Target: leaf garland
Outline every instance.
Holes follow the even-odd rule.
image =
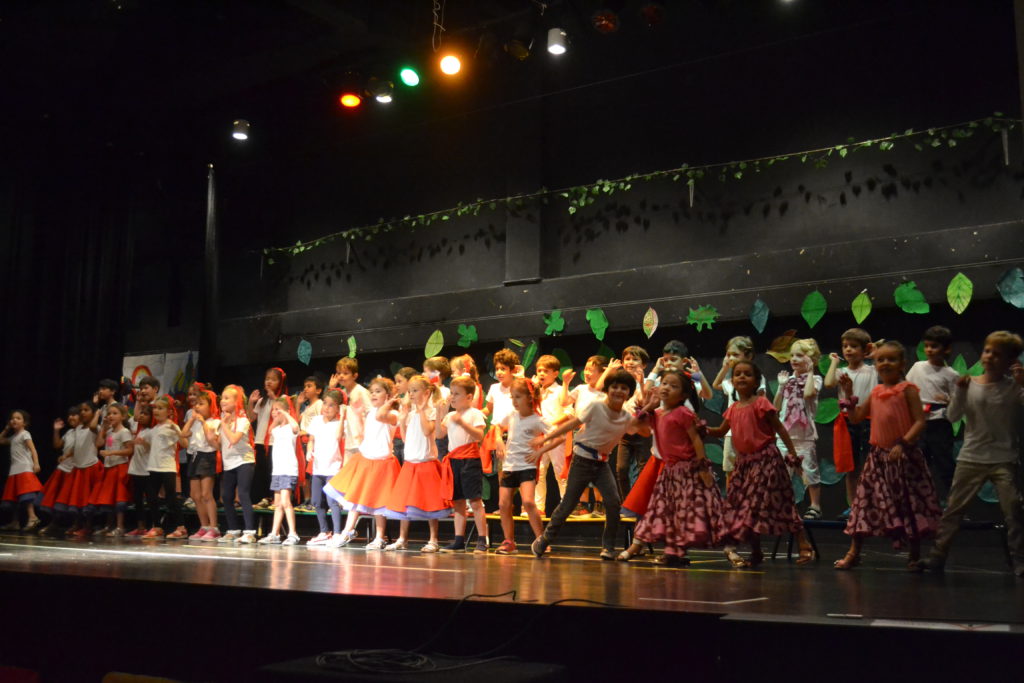
[[[908,281],[896,287],[894,294],[894,299],[897,306],[905,312],[915,314],[926,314],[930,312],[930,307],[922,292],[918,290],[916,284],[912,281]]]
[[[811,329],[821,320],[827,310],[827,302],[823,294],[819,290],[815,290],[807,295],[803,301],[801,308],[801,315]]]
[[[868,317],[872,310],[872,302],[865,289],[853,301],[851,305],[851,310],[857,323],[860,324]]]
[[[947,300],[951,308],[958,314],[962,314],[969,304],[973,294],[973,284],[971,280],[961,272],[958,272],[951,280],[947,288]]]
[[[750,322],[759,333],[763,333],[767,323],[770,313],[769,305],[761,299],[759,297],[754,303],[751,308],[749,315]]]
[[[687,316],[686,323],[696,326],[698,332],[703,331],[705,326],[709,329],[713,329],[713,325],[716,321],[719,315],[718,311],[714,306],[706,305],[702,305],[696,309],[690,308]]]

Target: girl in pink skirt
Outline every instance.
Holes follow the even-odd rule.
[[[798,564],[804,564],[814,559],[814,553],[803,532],[803,524],[795,505],[790,473],[786,466],[799,467],[801,461],[794,454],[794,445],[771,402],[757,393],[762,377],[760,369],[751,361],[740,360],[732,367],[732,383],[738,397],[727,410],[721,426],[707,430],[708,435],[718,437],[731,432],[732,444],[737,456],[727,495],[723,536],[729,543],[725,549],[726,555],[735,568],[756,567],[764,560],[759,538],[763,535],[797,534],[800,547]],[[749,558],[745,560],[737,553],[735,544],[749,543],[752,549]],[[776,434],[781,438],[789,453],[785,461],[775,443]]]
[[[658,477],[646,511],[636,526],[632,545],[616,559],[627,561],[642,551],[645,544],[664,541],[664,564],[668,566],[684,566],[690,563],[686,555],[688,548],[718,545],[723,519],[723,505],[720,493],[709,468],[702,441],[697,431],[696,414],[684,404],[689,399],[699,411],[699,402],[692,380],[681,371],[673,369],[663,373],[659,390],[651,392],[650,399],[642,412],[649,417],[649,423],[639,433],[654,431],[658,454],[664,463]],[[664,407],[654,411],[660,401]]]
[[[905,543],[909,546],[909,569],[914,570],[918,561],[921,537],[935,534],[941,514],[931,476],[917,441],[926,425],[918,388],[904,379],[905,349],[898,341],[887,341],[878,346],[874,354],[875,368],[881,383],[875,387],[862,406],[857,404],[857,398],[852,392],[852,380],[847,376],[840,377],[840,385],[849,399],[851,423],[857,423],[871,416],[870,442],[871,448],[858,484],[845,533],[851,536],[851,546],[846,555],[834,563],[835,569],[848,570],[859,564],[864,536],[890,536],[898,549]]]

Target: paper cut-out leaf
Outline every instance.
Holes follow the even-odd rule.
[[[795,503],[799,504],[803,501],[806,493],[806,488],[804,484],[798,467],[798,469],[791,477],[794,494]]]
[[[871,312],[872,308],[872,302],[866,291],[862,291],[853,301],[851,305],[851,310],[857,324],[861,324]]]
[[[819,472],[822,483],[826,485],[833,485],[842,480],[845,474],[837,472],[831,457],[821,457],[819,464]]]
[[[482,487],[481,498],[484,500],[490,500],[492,491],[488,477],[482,477]]]
[[[606,343],[602,342],[596,352],[596,355],[600,355],[610,360],[615,357],[615,353]]]
[[[299,343],[297,349],[297,357],[303,364],[308,365],[310,362],[312,354],[312,346],[307,340],[303,339]]]
[[[559,375],[559,379],[568,370],[573,369],[572,361],[567,351],[563,349],[557,348],[552,351],[552,355],[559,359],[561,365]]]
[[[712,462],[716,464],[721,465],[723,461],[724,454],[722,446],[712,443],[706,443],[704,446],[705,456]]]
[[[709,329],[712,329],[714,323],[717,319],[719,315],[717,309],[713,306],[707,305],[703,305],[695,309],[690,308],[686,320],[687,324],[695,325],[698,331],[703,331],[705,326]]]
[[[1018,266],[1007,271],[998,282],[997,289],[1004,301],[1018,308],[1024,308],[1024,272]]]
[[[522,348],[526,346],[526,344],[518,339],[510,338],[509,343],[515,346]]]
[[[357,352],[357,343],[355,337],[350,335],[347,339],[348,352],[348,356],[355,359]]]
[[[930,307],[923,294],[912,280],[898,286],[894,291],[894,300],[898,307],[905,312],[916,314],[926,314],[930,312]]]
[[[601,308],[586,310],[586,318],[590,324],[591,329],[593,333],[598,340],[603,340],[609,324],[608,318]]]
[[[822,355],[819,361],[819,371],[823,376],[827,374],[831,366],[831,358],[827,355]],[[844,360],[840,360],[837,366],[837,369],[847,367],[848,363]]]
[[[658,315],[654,308],[649,306],[643,318],[642,325],[643,332],[649,340],[657,329],[659,321]]]
[[[429,358],[438,355],[444,344],[444,340],[442,332],[439,330],[435,330],[429,337],[424,349],[425,358]]]
[[[545,333],[547,335],[555,334],[563,331],[565,327],[565,321],[560,310],[555,309],[550,312],[550,314],[544,314],[544,321],[546,326]]]
[[[459,323],[458,328],[459,339],[457,341],[458,345],[463,348],[467,348],[474,342],[478,341],[478,335],[475,325],[467,325]]]
[[[958,314],[962,314],[969,304],[973,294],[973,284],[971,280],[961,272],[958,272],[951,280],[947,288],[947,299],[952,309]]]
[[[814,290],[805,297],[801,307],[801,315],[808,324],[811,329],[821,320],[827,310],[827,302],[823,294],[819,290]]]
[[[971,376],[979,376],[984,374],[984,369],[979,360],[967,370],[967,374]]]
[[[966,361],[962,354],[959,354],[953,361],[951,364],[952,369],[957,372],[958,375],[962,375],[967,374],[968,368]]]
[[[522,360],[522,365],[524,369],[529,368],[537,356],[538,350],[538,344],[536,341],[532,341],[525,351]]]
[[[813,420],[819,424],[830,424],[838,417],[840,410],[837,398],[826,398],[820,400],[817,411]]]
[[[991,480],[987,480],[980,489],[977,495],[983,502],[994,503],[998,502],[998,497],[996,493],[995,486]]]
[[[964,418],[962,418],[956,422],[952,424],[954,436],[958,436],[964,424]]]
[[[927,360],[927,355],[925,351],[925,345],[923,340],[919,342],[916,351],[917,360],[922,361]]]
[[[780,363],[788,363],[791,357],[791,347],[796,338],[796,330],[789,330],[782,335],[774,339],[771,343],[766,353]]]
[[[719,415],[721,415],[725,407],[726,399],[725,394],[719,390],[714,390],[711,398],[703,402],[703,407],[709,411]]]
[[[769,379],[766,383],[771,395],[766,398],[772,399],[778,393],[779,389],[779,385],[777,379]]]
[[[770,311],[769,306],[762,299],[758,298],[752,306],[749,315],[750,322],[759,333],[763,333],[769,317]]]

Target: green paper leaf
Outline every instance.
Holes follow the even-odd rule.
[[[614,350],[609,347],[606,343],[602,342],[596,352],[596,355],[600,355],[610,360],[615,357]]]
[[[546,335],[550,335],[564,331],[565,325],[565,321],[560,310],[555,309],[550,312],[550,314],[544,314],[544,321],[546,326],[545,333]]]
[[[826,398],[820,400],[817,411],[813,420],[819,424],[830,424],[838,417],[840,410],[837,398]]]
[[[806,493],[806,488],[804,484],[798,468],[798,471],[792,475],[791,479],[794,493],[794,501],[798,504],[803,501]]]
[[[1024,308],[1024,272],[1018,266],[1007,271],[998,282],[997,288],[1003,300],[1017,308]]]
[[[819,463],[819,472],[822,483],[830,486],[835,484],[842,480],[845,474],[837,472],[831,457],[821,457]]]
[[[726,401],[726,396],[721,390],[713,390],[713,394],[711,398],[703,402],[703,408],[718,415],[721,415],[725,407]]]
[[[657,329],[659,321],[658,314],[653,307],[649,307],[643,316],[642,327],[643,331],[647,338],[650,339]]]
[[[973,377],[978,376],[984,374],[984,369],[979,360],[967,370],[967,374]]]
[[[435,330],[429,337],[424,349],[425,358],[437,356],[442,349],[444,344],[444,338],[442,332],[439,330]]]
[[[599,308],[594,309],[588,309],[586,312],[586,318],[590,324],[591,329],[596,338],[603,341],[606,331],[609,326],[609,322],[605,313]]]
[[[713,306],[707,305],[703,305],[694,310],[690,307],[686,322],[697,327],[697,331],[703,331],[705,326],[709,329],[713,329],[713,325],[716,321],[719,315],[717,309]]]
[[[964,424],[964,418],[962,418],[952,425],[953,429],[954,436],[958,436]]]
[[[537,341],[532,341],[525,351],[522,360],[522,365],[524,370],[530,367],[537,356],[539,347]]]
[[[894,292],[894,296],[895,302],[899,308],[905,312],[915,314],[926,314],[930,312],[930,307],[923,294],[912,280],[898,286]]]
[[[759,333],[763,333],[769,317],[770,311],[769,307],[762,299],[758,298],[752,306],[749,315],[750,322]]]
[[[779,385],[777,379],[769,379],[766,383],[771,395],[767,398],[771,399],[778,394],[779,389]]]
[[[864,290],[854,299],[851,305],[851,310],[857,323],[860,324],[867,318],[872,309],[872,301]]]
[[[831,357],[823,354],[819,360],[819,370],[822,376],[826,375],[831,365]],[[836,368],[840,368],[847,367],[848,363],[844,360],[840,360]]]
[[[808,324],[811,329],[821,320],[827,310],[827,302],[823,294],[819,290],[814,290],[805,297],[801,307],[801,315]]]
[[[346,341],[347,341],[348,351],[348,356],[355,359],[357,352],[357,345],[356,340],[354,336],[349,336]]]
[[[492,492],[490,482],[487,476],[482,477],[482,489],[481,496],[483,500],[490,500]]]
[[[303,364],[308,365],[310,362],[312,354],[312,346],[307,340],[303,339],[299,343],[297,349],[297,357]]]
[[[525,347],[525,343],[517,339],[510,338],[508,341],[513,345],[514,345],[521,348]]]
[[[459,323],[458,328],[459,339],[457,341],[458,345],[463,348],[468,348],[472,343],[477,341],[478,339],[477,331],[475,325],[467,325]]]
[[[958,314],[962,314],[969,304],[973,294],[973,284],[971,280],[961,272],[958,272],[951,280],[947,288],[947,299],[952,309]]]
[[[967,374],[968,368],[966,361],[962,354],[959,354],[954,360],[951,364],[952,369],[957,372],[958,375],[962,375]]]
[[[927,360],[927,355],[925,349],[924,341],[923,340],[919,342],[916,351],[917,360],[922,361]]]
[[[998,503],[998,497],[994,485],[991,480],[987,480],[983,485],[977,494],[978,498],[987,503]]]
[[[567,351],[563,349],[557,348],[552,351],[552,355],[559,359],[561,365],[559,375],[559,379],[568,370],[573,369],[572,361]]]
[[[711,443],[706,443],[704,446],[705,456],[712,462],[721,466],[724,456],[723,447],[717,444]]]

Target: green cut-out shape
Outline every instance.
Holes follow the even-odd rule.
[[[871,312],[872,308],[872,300],[864,290],[854,299],[851,305],[851,310],[857,324],[861,324],[868,316]]]
[[[826,398],[820,400],[818,406],[814,419],[818,424],[830,424],[838,417],[840,410],[837,398]]]
[[[657,329],[659,321],[658,314],[653,307],[649,307],[645,313],[642,322],[642,329],[646,337],[650,339]]]
[[[614,350],[605,343],[603,341],[596,352],[596,355],[604,356],[606,358],[610,360],[614,358],[615,356]]]
[[[822,483],[830,486],[835,484],[842,480],[845,474],[837,472],[831,457],[821,457],[819,464],[819,472]]]
[[[962,314],[969,304],[973,295],[973,284],[971,280],[961,272],[958,272],[951,280],[947,288],[947,299],[952,309],[958,314]]]
[[[596,338],[603,341],[606,331],[609,326],[608,318],[601,308],[586,310],[586,318],[590,324],[591,329]]]
[[[550,335],[562,332],[565,327],[565,321],[560,310],[554,308],[550,313],[543,316],[546,327],[545,331],[545,335]]]
[[[527,345],[523,342],[517,339],[511,338],[508,339],[509,343],[520,348],[522,348],[526,346]]]
[[[1007,270],[997,284],[997,288],[1003,300],[1017,308],[1024,308],[1024,271],[1018,267]]]
[[[475,325],[470,324],[469,326],[460,323],[457,330],[460,338],[457,341],[457,345],[463,348],[467,348],[479,339]]]
[[[297,357],[304,365],[309,365],[312,354],[312,346],[307,340],[303,339],[298,343],[297,350]]]
[[[763,333],[770,315],[770,310],[768,304],[759,298],[753,304],[749,313],[749,320],[754,327],[759,333]]]
[[[404,367],[401,362],[394,361],[389,364],[390,373],[392,377],[396,376],[400,370]]]
[[[827,355],[822,355],[820,358],[818,367],[819,371],[823,376],[827,374],[831,366],[831,358]],[[842,359],[837,366],[837,368],[844,367],[848,364]]]
[[[774,396],[778,394],[779,386],[777,379],[769,379],[767,382],[767,386],[769,390],[771,395],[769,399],[773,398]]]
[[[439,330],[435,330],[429,337],[424,349],[425,358],[437,356],[442,349],[444,344],[444,338],[442,332]]]
[[[491,496],[491,486],[487,476],[482,477],[482,500],[490,500]]]
[[[814,290],[805,297],[801,307],[801,315],[807,323],[809,328],[813,328],[821,319],[827,311],[827,302],[823,294],[819,290]]]
[[[799,469],[796,473],[791,476],[795,503],[799,504],[803,501],[806,493],[806,488],[799,473]]]
[[[962,375],[967,374],[968,368],[966,361],[962,354],[958,354],[951,364],[952,369],[957,372],[958,375]]]
[[[984,368],[979,360],[967,370],[967,374],[973,377],[979,376],[984,374]]]
[[[998,503],[998,498],[994,484],[990,481],[986,481],[978,492],[978,498],[987,503]]]
[[[905,312],[915,314],[926,314],[930,312],[930,307],[923,294],[912,280],[898,286],[894,291],[894,299],[897,306]]]
[[[925,345],[923,340],[919,342],[916,351],[917,360],[922,361],[927,360],[927,354],[925,350]]]
[[[355,359],[357,352],[357,345],[356,338],[350,335],[346,340],[348,348],[348,356]]]
[[[724,454],[722,446],[712,443],[704,443],[705,456],[712,462],[719,465],[723,463]]]
[[[686,323],[696,326],[698,332],[703,331],[705,326],[709,329],[713,329],[713,325],[719,316],[717,309],[713,306],[707,305],[702,305],[696,309],[690,308],[687,316]]]
[[[572,361],[567,351],[561,348],[557,348],[552,351],[552,355],[559,359],[561,365],[559,375],[559,379],[567,371],[573,369]]]
[[[525,351],[522,359],[522,363],[524,370],[530,367],[537,356],[539,348],[537,341],[532,341]]]
[[[713,390],[713,394],[711,398],[703,402],[703,407],[709,411],[719,415],[721,415],[725,407],[726,397],[722,391],[718,390]]]

